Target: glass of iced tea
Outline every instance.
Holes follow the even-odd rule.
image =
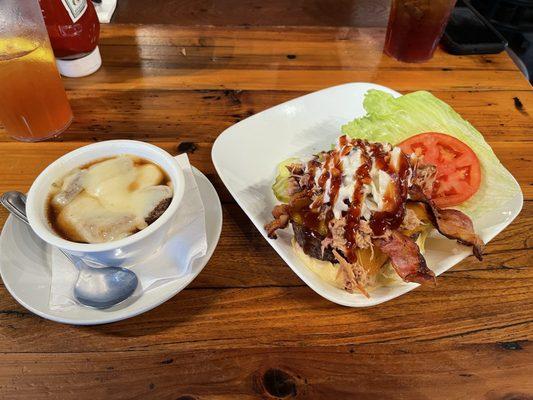
[[[432,56],[441,38],[451,12],[457,0],[392,0],[384,50],[386,54],[404,62],[421,62],[429,60]]]
[[[58,135],[70,125],[73,115],[57,68],[44,23],[38,0],[0,0],[0,120],[9,135],[16,139],[24,141],[39,141]]]

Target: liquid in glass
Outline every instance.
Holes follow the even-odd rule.
[[[431,59],[443,33],[451,12],[457,0],[392,0],[384,50],[385,54],[405,62],[422,62]]]
[[[73,118],[72,113],[55,61],[39,4],[37,0],[0,0],[0,123],[11,137],[25,141],[37,141],[56,136],[69,126]]]
[[[50,47],[23,37],[1,38],[0,45],[0,88],[2,93],[0,97],[0,120],[9,134],[18,140],[33,141],[43,140],[61,133],[72,122],[72,112],[58,72],[56,68],[54,57]]]

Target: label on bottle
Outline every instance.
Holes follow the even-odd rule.
[[[73,22],[77,22],[85,12],[87,8],[87,0],[61,0],[69,15]]]

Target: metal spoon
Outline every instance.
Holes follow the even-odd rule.
[[[105,309],[113,306],[125,300],[131,296],[135,290],[138,284],[138,279],[133,271],[120,267],[110,267],[106,266],[98,267],[92,267],[88,265],[81,259],[71,255],[60,249],[59,249],[67,259],[77,267],[78,271],[78,277],[74,289],[74,296],[79,303],[85,306],[98,309]],[[29,225],[25,210],[26,197],[23,193],[12,191],[3,194],[0,198],[0,202],[10,213],[23,222]]]

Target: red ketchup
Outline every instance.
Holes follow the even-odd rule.
[[[101,60],[98,45],[100,26],[94,6],[90,0],[39,0],[41,8],[59,71],[62,75],[70,77],[79,77],[89,75],[98,70],[101,65]]]

